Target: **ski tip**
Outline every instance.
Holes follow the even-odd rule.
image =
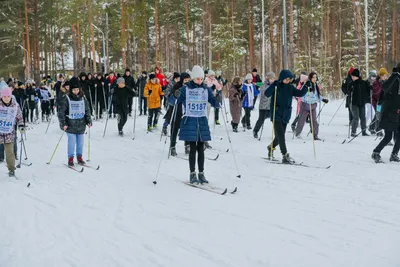
[[[221,194],[221,195],[225,195],[227,192],[227,187]]]
[[[330,165],[326,167],[326,169],[330,169],[331,167],[331,165]]]
[[[84,171],[84,167],[82,167],[82,169],[78,172],[82,172],[81,173]]]
[[[100,169],[100,165],[97,165],[99,166],[95,169],[98,170]]]
[[[229,147],[226,151],[227,154],[229,151]]]
[[[153,181],[153,184],[156,185],[157,183],[157,181]]]
[[[21,165],[19,164],[15,167],[17,168],[21,168]]]
[[[27,156],[24,160],[28,160]]]
[[[27,185],[27,188],[29,188],[31,184],[29,182]]]
[[[346,141],[346,138],[342,143],[343,145]]]
[[[237,192],[237,187],[235,187],[235,189],[231,192],[229,193],[233,194]]]
[[[240,174],[235,177],[240,178],[241,178],[241,174]]]
[[[220,139],[221,140],[223,140],[222,136]]]
[[[214,160],[217,160],[219,158],[219,154],[218,154]]]

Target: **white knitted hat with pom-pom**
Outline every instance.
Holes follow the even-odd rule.
[[[199,67],[201,66],[195,65],[192,70],[190,74],[192,79],[200,78],[204,78],[204,72],[203,68]]]

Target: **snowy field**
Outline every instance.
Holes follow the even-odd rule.
[[[275,165],[264,161],[267,146],[271,138],[271,122],[266,122],[261,142],[252,137],[252,131],[232,133],[229,123],[229,131],[239,170],[238,174],[224,125],[211,127],[213,138],[211,145],[218,150],[206,151],[208,158],[220,154],[218,161],[206,160],[205,176],[216,186],[231,189],[238,186],[238,193],[222,196],[187,186],[180,181],[188,180],[188,161],[177,158],[167,158],[168,143],[164,150],[164,141],[160,142],[160,131],[146,134],[146,117],[138,117],[136,139],[132,140],[133,119],[129,118],[123,138],[117,136],[116,119],[109,120],[106,138],[101,138],[105,122],[94,122],[91,134],[91,165],[102,165],[99,171],[87,169],[81,174],[65,168],[67,137],[63,139],[51,165],[46,165],[61,134],[56,120],[50,125],[49,132],[45,135],[46,124],[40,124],[27,131],[26,146],[31,167],[22,166],[16,173],[20,180],[9,179],[4,163],[0,173],[0,267],[9,267],[202,267],[400,267],[400,163],[374,164],[370,156],[377,143],[374,136],[357,138],[351,144],[340,144],[347,136],[347,111],[343,106],[329,127],[328,122],[342,101],[330,102],[324,109],[321,118],[320,137],[326,142],[316,142],[316,159],[313,150],[311,136],[307,137],[308,126],[303,127],[303,140],[292,140],[292,133],[287,133],[288,149],[295,160],[312,166],[331,167],[330,169]],[[383,160],[389,162],[391,147],[382,152]],[[253,127],[258,116],[258,111],[254,110],[251,117]],[[180,141],[177,150],[180,155],[184,155],[183,145]],[[153,184],[161,160],[157,186]],[[87,159],[87,138],[83,157]],[[282,159],[278,149],[274,156]],[[235,177],[240,173],[241,179]]]

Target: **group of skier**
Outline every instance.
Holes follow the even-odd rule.
[[[291,118],[293,96],[298,100],[296,117],[291,126],[295,137],[300,138],[305,123],[309,120],[313,140],[320,140],[318,118],[323,106],[330,101],[322,96],[317,72],[302,73],[296,81],[292,71],[282,69],[277,80],[274,72],[268,72],[263,82],[255,69],[243,79],[234,76],[229,88],[226,87],[228,81],[221,78],[221,72],[205,71],[199,66],[194,66],[192,70],[180,74],[176,72],[165,77],[159,68],[149,75],[144,70],[136,82],[128,68],[122,76],[111,72],[104,78],[99,74],[93,77],[84,73],[68,80],[61,74],[54,86],[50,86],[51,81],[44,80],[37,89],[31,80],[26,83],[10,81],[1,83],[0,124],[0,151],[4,149],[10,176],[15,174],[16,142],[16,127],[24,133],[24,122],[32,122],[40,100],[43,121],[48,120],[56,105],[60,128],[68,135],[68,166],[73,168],[75,155],[79,164],[85,164],[83,153],[84,134],[92,125],[92,119],[101,119],[104,112],[108,118],[117,117],[117,126],[119,135],[123,136],[123,129],[134,108],[134,97],[138,97],[140,115],[148,115],[147,131],[151,132],[158,127],[158,121],[163,105],[166,109],[162,130],[163,135],[168,135],[167,127],[170,126],[170,155],[177,156],[176,145],[177,138],[185,142],[185,151],[188,156],[190,173],[189,180],[191,184],[208,183],[204,171],[204,151],[209,145],[211,138],[209,122],[210,110],[214,108],[214,124],[219,125],[221,109],[225,108],[224,96],[227,96],[231,115],[231,124],[233,132],[238,132],[240,122],[244,130],[253,130],[253,136],[257,139],[267,117],[271,119],[273,130],[273,141],[267,146],[268,158],[272,161],[274,150],[279,146],[284,164],[294,164],[293,159],[288,152],[285,137],[287,126]],[[375,79],[370,82],[362,80],[359,69],[350,69],[348,76],[343,83],[342,89],[346,96],[346,106],[349,110],[349,128],[353,137],[357,136],[356,131],[360,120],[362,136],[367,136],[367,129],[373,134],[385,131],[385,136],[373,152],[372,157],[376,162],[381,162],[380,152],[394,137],[396,141],[389,161],[398,161],[400,122],[400,63],[389,77],[387,70],[382,68]],[[376,113],[375,117],[368,128],[366,124],[365,107],[371,100]],[[259,113],[254,130],[251,125],[251,114],[256,104],[257,98]],[[55,89],[56,102],[53,101],[52,87]],[[30,116],[25,115],[25,111],[30,112]],[[224,94],[223,87],[228,90]]]

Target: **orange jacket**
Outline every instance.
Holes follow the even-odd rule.
[[[150,82],[148,83],[147,83],[144,89],[144,97],[148,98],[147,99],[148,107],[149,109],[153,109],[160,108],[161,106],[161,96],[165,95],[164,94],[162,90],[161,85],[157,83],[158,84],[154,84]],[[149,89],[150,90],[152,91],[150,95],[149,93]]]

